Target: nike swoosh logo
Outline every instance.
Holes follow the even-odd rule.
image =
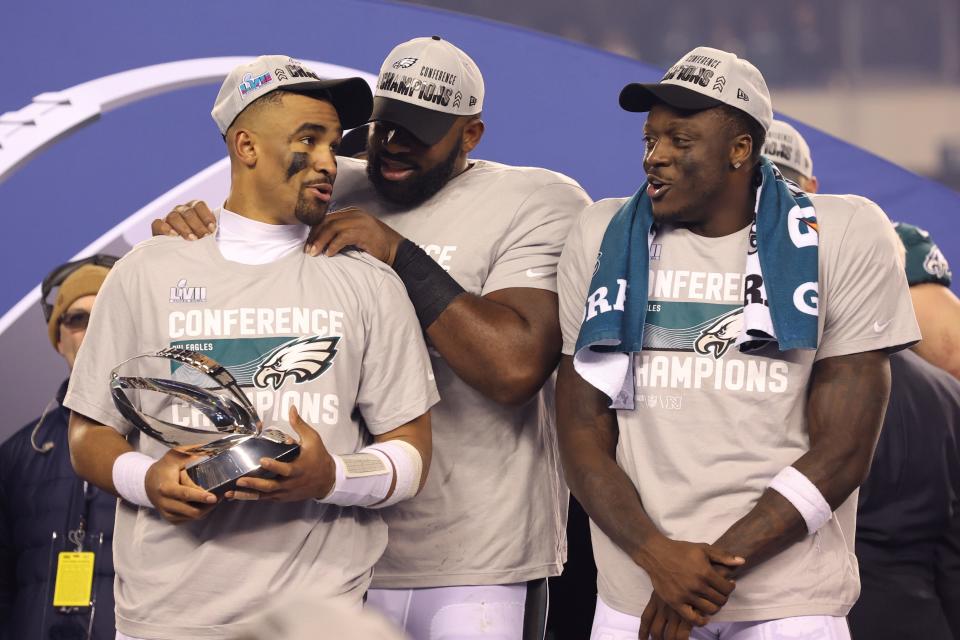
[[[891,323],[890,319],[886,322],[881,324],[876,320],[873,325],[873,329],[875,333],[880,333]]]
[[[556,273],[556,271],[550,270],[539,271],[534,269],[526,269],[526,276],[530,278],[540,278],[548,276]]]

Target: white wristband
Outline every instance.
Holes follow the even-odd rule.
[[[386,500],[373,506],[373,508],[381,508],[391,506],[401,501],[414,497],[418,493],[422,474],[422,458],[418,449],[404,440],[397,439],[371,445],[365,450],[375,450],[381,452],[387,456],[393,464],[396,480],[393,492]]]
[[[148,469],[157,461],[141,452],[130,451],[122,454],[116,458],[112,468],[112,478],[114,486],[121,498],[135,505],[152,508],[153,506],[147,494],[145,486],[145,479]]]
[[[787,466],[777,474],[769,484],[769,488],[775,490],[788,500],[800,513],[806,523],[808,535],[812,535],[832,518],[832,510],[820,491],[805,475],[792,466]]]
[[[366,448],[356,453],[342,456],[332,455],[335,465],[335,483],[330,493],[318,501],[343,506],[369,506],[381,501],[386,497],[393,479],[393,470],[389,459],[379,451],[373,452]]]
[[[333,455],[336,473],[335,485],[330,493],[317,501],[344,506],[360,506],[374,508],[386,507],[417,494],[422,473],[422,459],[416,448],[402,440],[395,440],[371,445],[356,453],[342,456]],[[392,483],[395,489],[386,500]]]

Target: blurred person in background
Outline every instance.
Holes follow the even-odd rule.
[[[112,640],[115,636],[114,617],[112,542],[116,499],[79,478],[71,466],[67,437],[69,410],[62,405],[69,379],[65,380],[39,418],[22,428],[0,446],[0,640],[43,638]],[[116,257],[100,255],[56,267],[44,280],[42,306],[51,343],[72,371],[97,293]],[[73,534],[66,551],[74,551],[79,530],[89,537],[102,534],[102,542],[96,552],[92,594],[94,606],[69,610],[53,606],[53,586],[56,576],[56,564],[51,566],[53,534],[61,541]],[[58,286],[53,305],[47,298]]]
[[[899,221],[894,227],[906,250],[906,268],[911,297],[923,340],[911,348],[927,361],[960,379],[960,299],[949,289],[951,274],[947,261],[926,230]],[[812,156],[807,142],[793,126],[780,120],[774,120],[762,152],[777,165],[784,177],[796,183],[807,193],[818,193],[819,183],[813,172]]]

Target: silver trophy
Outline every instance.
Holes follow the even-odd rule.
[[[237,479],[248,475],[267,477],[273,475],[261,469],[260,460],[265,457],[288,462],[298,456],[300,445],[289,436],[278,429],[263,429],[261,419],[231,373],[212,358],[187,349],[167,348],[155,353],[143,354],[126,360],[112,370],[110,384],[113,401],[122,415],[141,432],[171,448],[188,454],[205,456],[187,466],[186,473],[201,488],[219,495],[234,488]]]

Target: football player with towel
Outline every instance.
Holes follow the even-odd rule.
[[[564,250],[558,277],[564,344],[557,391],[561,450],[569,486],[590,516],[599,578],[593,638],[685,638],[735,640],[791,638],[814,633],[823,638],[849,638],[844,617],[858,595],[858,580],[853,549],[856,490],[866,475],[890,388],[888,354],[920,339],[904,275],[896,258],[896,236],[884,213],[872,201],[852,196],[808,196],[786,181],[760,152],[773,115],[764,77],[752,64],[727,52],[700,46],[681,58],[657,84],[628,84],[619,97],[626,111],[649,112],[643,130],[643,166],[647,177],[633,198],[598,201],[580,217]]]

